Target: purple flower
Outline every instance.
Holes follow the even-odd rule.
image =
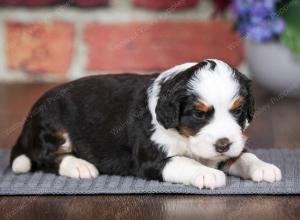
[[[246,1],[235,1],[234,8],[235,10],[242,14],[244,13],[248,13],[248,12],[250,9],[249,5],[249,1],[245,0]]]
[[[273,31],[278,34],[282,33],[285,29],[286,27],[285,23],[282,19],[276,18],[274,22],[272,22]]]
[[[271,30],[265,27],[267,26],[263,24],[259,25],[253,27],[252,25],[247,31],[247,38],[248,38],[257,42],[262,42],[271,38],[272,36],[272,30]]]
[[[276,0],[233,0],[231,7],[236,19],[238,29],[242,35],[246,36],[247,38],[257,42],[261,42],[273,39],[275,37],[284,31],[285,27],[285,23],[280,17],[276,15],[275,6]]]

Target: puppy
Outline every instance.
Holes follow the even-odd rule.
[[[196,186],[200,189],[204,188],[213,189],[225,185],[225,173],[256,181],[274,182],[281,180],[281,171],[274,165],[264,162],[245,150],[246,139],[244,132],[254,116],[254,103],[250,88],[250,81],[241,73],[222,61],[210,59],[197,63],[187,63],[176,66],[160,74],[148,75],[137,75],[131,74],[96,76],[89,76],[57,87],[44,94],[33,107],[25,123],[21,134],[12,150],[11,157],[12,172],[21,173],[37,170],[56,173],[60,175],[75,178],[96,178],[99,174],[122,175],[129,175],[144,178]]]

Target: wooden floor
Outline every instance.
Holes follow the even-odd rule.
[[[30,196],[0,197],[0,219],[79,219],[86,218],[109,219],[192,219],[270,219],[300,219],[300,196],[194,196],[172,195],[113,195],[111,196]],[[285,97],[285,90],[282,94],[272,95],[255,86],[256,105],[257,111],[255,119],[248,132],[250,137],[248,148],[300,148],[300,99]],[[17,84],[9,85],[1,84],[0,89],[0,147],[9,148],[13,145],[16,138],[19,133],[24,120],[33,102],[47,89],[54,86],[53,84]]]

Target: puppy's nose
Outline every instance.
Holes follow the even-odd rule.
[[[222,153],[227,152],[229,149],[232,143],[230,142],[228,138],[222,138],[218,140],[217,141],[214,146],[215,146],[217,152]]]

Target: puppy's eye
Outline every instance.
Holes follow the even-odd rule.
[[[193,110],[192,115],[192,117],[198,120],[204,119],[205,115],[205,112],[204,112],[197,110]]]
[[[236,116],[240,116],[241,115],[243,111],[242,108],[239,108],[232,110],[232,114]]]

